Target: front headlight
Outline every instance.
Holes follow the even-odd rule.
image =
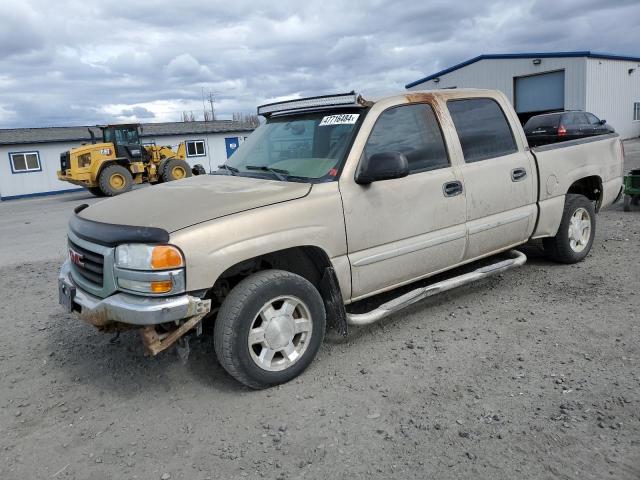
[[[125,244],[117,247],[115,252],[116,266],[120,268],[136,270],[164,270],[184,267],[184,260],[182,254],[178,248],[168,245],[160,245],[156,246],[140,244]]]
[[[115,275],[120,289],[141,294],[160,295],[183,293],[185,289],[185,280],[184,259],[180,250],[176,247],[168,245],[125,244],[117,247],[115,253]]]

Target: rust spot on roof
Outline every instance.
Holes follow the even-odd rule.
[[[432,92],[414,92],[410,93],[407,93],[405,96],[409,102],[416,103],[429,103],[433,104],[436,103],[436,95]]]

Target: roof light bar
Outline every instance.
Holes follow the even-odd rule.
[[[348,93],[321,96],[278,102],[259,106],[257,110],[258,115],[262,115],[267,117],[273,114],[282,112],[318,108],[338,106],[364,106],[359,95],[352,91]]]

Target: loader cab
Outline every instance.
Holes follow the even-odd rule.
[[[112,125],[100,126],[103,136],[103,142],[114,144],[117,158],[126,158],[133,162],[143,160],[143,149],[139,137],[139,133],[141,128],[139,124],[121,124],[119,125]]]

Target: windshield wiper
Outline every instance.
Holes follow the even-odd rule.
[[[219,169],[224,169],[230,172],[231,175],[235,175],[235,174],[239,173],[239,170],[236,168],[226,164],[217,165]]]
[[[287,177],[290,171],[282,169],[274,168],[264,165],[256,166],[258,165],[245,165],[246,170],[256,170],[263,171],[271,173],[281,181],[287,181]]]

